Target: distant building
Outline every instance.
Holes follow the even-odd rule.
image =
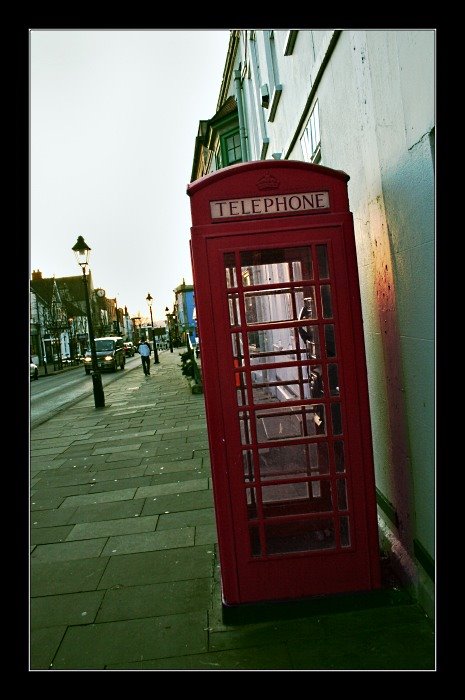
[[[43,278],[41,270],[34,270],[31,275],[30,288],[30,355],[40,365],[46,363],[61,366],[63,359],[73,359],[83,354],[88,346],[88,327],[85,295],[82,275],[57,278]],[[118,334],[132,339],[132,323],[128,316],[127,309],[118,307],[116,299],[107,298],[103,290],[94,289],[91,272],[87,271],[87,280],[89,297],[95,336],[112,335]]]
[[[216,113],[209,119],[200,121],[194,151],[191,181],[224,167],[251,160],[284,159],[312,162],[348,173],[349,202],[354,219],[368,370],[380,537],[399,571],[430,615],[434,612],[435,536],[435,324],[434,307],[435,273],[435,31],[425,30],[233,30],[230,39]]]
[[[186,284],[184,278],[182,284],[175,288],[173,291],[175,295],[175,301],[174,310],[177,320],[179,339],[183,344],[187,343],[186,332],[189,336],[193,346],[196,342],[196,322],[194,318],[194,310],[195,306],[194,299],[194,289],[193,285]]]

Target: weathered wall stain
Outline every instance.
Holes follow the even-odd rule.
[[[389,471],[390,491],[389,497],[396,511],[399,537],[409,552],[413,552],[413,539],[414,527],[412,507],[412,496],[413,486],[411,472],[409,443],[407,426],[408,424],[402,375],[402,357],[396,299],[395,278],[390,238],[386,221],[382,197],[379,196],[369,204],[370,211],[372,250],[372,258],[374,269],[374,289],[384,364],[386,395],[386,416],[388,423],[386,434],[388,438]]]

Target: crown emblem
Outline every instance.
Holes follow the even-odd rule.
[[[261,190],[271,190],[278,189],[280,184],[278,180],[272,175],[266,173],[256,184],[257,188]]]

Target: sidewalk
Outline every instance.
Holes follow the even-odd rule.
[[[192,394],[180,368],[179,351],[159,353],[160,365],[152,364],[150,377],[144,377],[140,364],[125,370],[125,375],[105,388],[106,408],[95,409],[92,395],[31,431],[30,669],[81,670],[435,670],[433,627],[417,605],[387,577],[382,591],[283,604],[244,607],[224,622],[222,612],[208,446],[203,394]]]

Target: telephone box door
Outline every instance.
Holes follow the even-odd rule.
[[[202,281],[196,288],[196,301],[199,320],[217,523],[224,604],[283,599],[369,589],[379,586],[378,555],[365,365],[358,293],[354,269],[351,219],[348,214],[323,224],[306,216],[291,222],[272,220],[265,230],[255,231],[249,223],[237,223],[227,235],[211,235],[193,242],[194,271],[198,269],[196,254],[206,262]]]

